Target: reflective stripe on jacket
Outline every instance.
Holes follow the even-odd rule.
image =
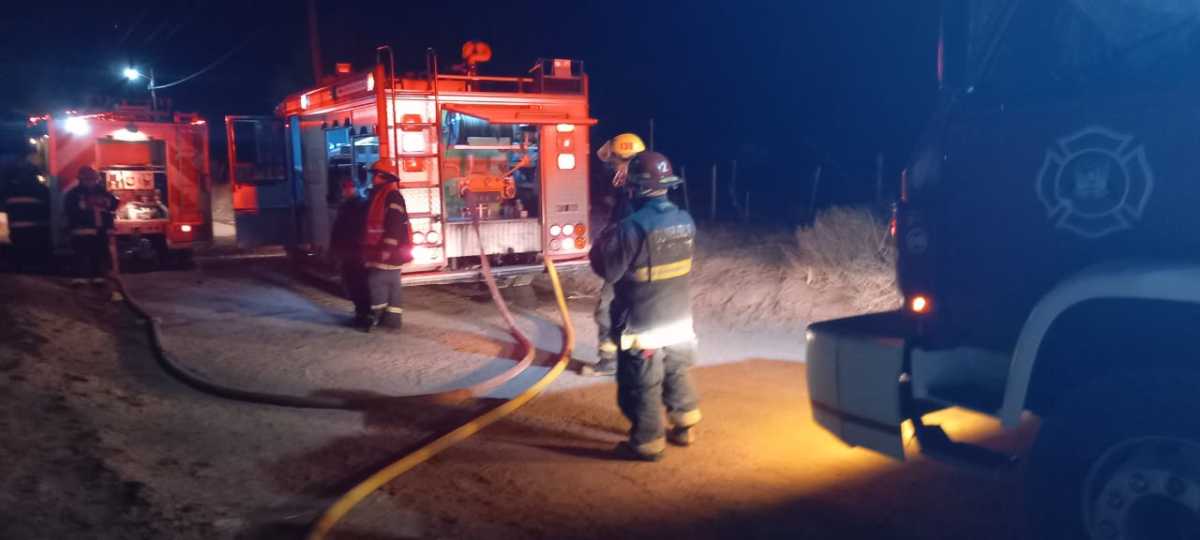
[[[399,269],[402,264],[412,261],[412,234],[405,201],[396,183],[392,182],[375,187],[371,190],[362,242],[365,261],[369,267],[388,269]]]
[[[634,213],[602,232],[589,255],[594,270],[607,282],[614,284],[614,298],[611,309],[614,338],[624,349],[643,349],[658,348],[693,341],[695,337],[690,307],[689,284],[694,246],[695,226],[690,216],[663,197],[638,201]]]

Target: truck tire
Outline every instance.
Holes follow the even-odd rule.
[[[1026,504],[1034,539],[1047,540],[1167,540],[1200,538],[1200,418],[1196,413],[1200,406],[1200,374],[1192,372],[1114,377],[1087,385],[1061,398],[1061,404],[1044,422],[1030,454],[1026,482]]]

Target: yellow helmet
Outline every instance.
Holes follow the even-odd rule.
[[[638,154],[646,150],[646,146],[641,138],[635,134],[631,133],[622,133],[608,141],[597,151],[597,155],[602,161],[609,162],[613,160],[628,161]]]

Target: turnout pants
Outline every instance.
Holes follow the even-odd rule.
[[[601,358],[615,358],[617,353],[617,346],[611,333],[612,326],[611,315],[611,306],[614,296],[613,285],[605,282],[600,290],[599,297],[594,313],[594,319],[597,324],[599,353]]]
[[[695,424],[699,417],[698,397],[687,370],[694,363],[695,345],[690,343],[663,348],[654,351],[624,350],[619,352],[617,375],[619,408],[632,424],[630,431],[630,442],[634,447],[653,446],[661,443],[665,435],[662,411],[664,405],[673,425],[687,428]]]
[[[36,226],[20,227],[13,225],[10,232],[11,245],[9,251],[12,255],[14,264],[19,271],[26,271],[34,269],[42,269],[46,267],[49,261],[50,249],[50,230],[46,227]]]
[[[368,286],[368,272],[362,261],[355,258],[341,260],[340,266],[343,286],[346,295],[353,303],[356,317],[364,318],[371,313],[371,301]]]
[[[402,290],[401,281],[402,271],[398,269],[391,270],[367,268],[367,280],[370,308],[379,318],[380,324],[386,327],[399,328],[402,323]]]
[[[74,255],[74,268],[76,277],[92,279],[104,277],[109,264],[108,237],[104,234],[94,234],[90,235],[72,235],[71,244]]]

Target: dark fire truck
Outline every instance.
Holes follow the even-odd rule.
[[[930,411],[956,406],[996,415],[1009,427],[1033,414],[1042,424],[1028,456],[1027,499],[1034,535],[1047,539],[1200,538],[1200,361],[1193,332],[1200,324],[1200,218],[1200,99],[1196,91],[1200,56],[1200,4],[1194,2],[1097,0],[946,1],[938,58],[942,100],[904,177],[897,211],[898,279],[906,301],[903,310],[813,324],[808,331],[809,384],[815,419],[845,442],[903,459],[902,427],[910,424],[925,454],[980,466],[1003,466],[1016,458],[959,442],[920,418]]]

